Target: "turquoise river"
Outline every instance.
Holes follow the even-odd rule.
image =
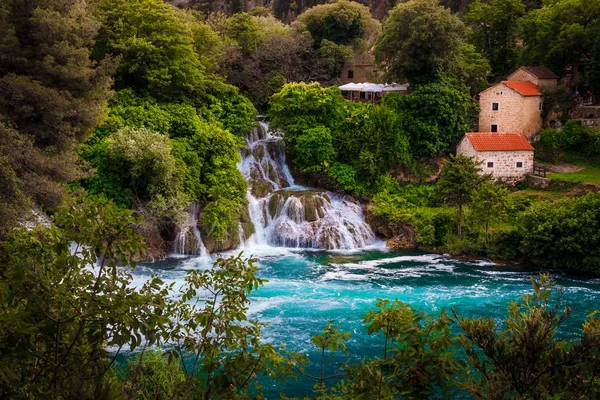
[[[284,343],[290,349],[305,353],[316,363],[319,359],[309,339],[331,320],[335,320],[353,336],[348,344],[348,359],[359,362],[362,357],[379,355],[382,344],[382,337],[367,335],[362,318],[367,311],[373,308],[377,298],[398,299],[433,315],[444,309],[455,308],[458,313],[474,317],[486,316],[495,318],[500,324],[505,317],[508,303],[531,291],[530,277],[540,271],[514,267],[498,266],[488,261],[467,261],[454,259],[448,256],[415,252],[407,253],[389,252],[377,247],[371,249],[351,252],[323,252],[266,247],[243,250],[247,256],[253,255],[259,259],[260,276],[269,282],[252,294],[252,301],[249,311],[250,316],[270,324],[263,330],[263,339],[274,344]],[[590,311],[600,307],[600,279],[553,274],[554,279],[564,288],[564,305],[573,307],[572,317],[563,325],[559,335],[565,338],[579,335],[582,322]],[[211,257],[173,257],[164,261],[140,265],[135,270],[134,278],[139,285],[155,272],[166,281],[181,283],[188,269],[206,269],[213,263]],[[280,392],[295,396],[310,395],[313,383],[305,378],[276,385],[265,382],[265,391],[269,398],[278,398]],[[328,372],[334,373],[340,358],[334,358]]]

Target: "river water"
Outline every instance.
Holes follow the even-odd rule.
[[[246,249],[244,254],[259,257],[260,276],[269,281],[251,296],[250,316],[270,324],[263,331],[264,341],[276,344],[284,343],[288,349],[306,353],[316,366],[319,357],[309,340],[331,320],[336,320],[344,330],[352,333],[347,357],[335,357],[327,372],[334,373],[336,364],[347,358],[358,363],[362,357],[381,355],[382,337],[368,335],[362,320],[363,315],[373,308],[377,298],[398,299],[436,316],[443,308],[454,308],[461,314],[473,317],[493,317],[500,323],[505,316],[508,303],[531,291],[530,276],[537,275],[539,271],[497,266],[490,262],[457,260],[448,256],[415,252],[406,253],[390,252],[377,245],[371,248],[353,251],[312,251],[264,246]],[[600,280],[560,275],[553,275],[557,282],[564,287],[564,304],[573,307],[572,317],[565,322],[559,334],[563,338],[576,337],[580,332],[581,324],[589,311],[599,307],[600,293]],[[166,281],[181,283],[188,269],[208,269],[214,258],[205,256],[192,258],[173,257],[161,262],[140,265],[135,269],[134,278],[138,284],[146,280],[155,271]],[[265,390],[270,398],[277,398],[280,391],[293,396],[310,395],[312,383],[304,378],[281,385],[265,382]]]

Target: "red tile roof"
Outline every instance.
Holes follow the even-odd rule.
[[[477,151],[535,151],[532,146],[524,136],[518,133],[466,133],[466,136]]]
[[[502,81],[502,83],[524,96],[540,96],[541,94],[537,86],[533,83],[529,81]]]

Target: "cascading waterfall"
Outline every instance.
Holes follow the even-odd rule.
[[[174,243],[174,252],[178,254],[194,255],[207,256],[208,252],[203,243],[198,226],[199,205],[195,202],[190,205],[188,212],[189,214],[187,221],[183,225],[179,227]]]
[[[321,190],[315,190],[296,185],[289,171],[285,158],[285,147],[280,133],[270,131],[267,123],[261,121],[258,127],[246,136],[247,149],[242,152],[242,161],[238,167],[252,188],[248,191],[249,213],[256,230],[255,234],[245,243],[249,246],[258,245],[269,245],[291,247],[325,249],[353,249],[367,246],[375,242],[375,235],[364,219],[360,205],[352,200]]]

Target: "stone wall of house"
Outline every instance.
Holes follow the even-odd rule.
[[[535,137],[540,131],[542,127],[542,112],[540,109],[541,96],[523,96],[501,83],[488,89],[480,94],[480,103],[479,132],[491,132],[491,124],[496,124],[498,128],[498,132],[509,132],[522,133],[529,139]],[[498,111],[492,111],[492,103],[498,103],[499,107]]]
[[[354,65],[349,63],[344,65],[339,81],[343,84],[352,83],[377,82],[381,74],[378,70],[376,66],[372,64],[358,64]],[[353,71],[353,77],[349,77],[349,71]]]
[[[480,168],[481,174],[491,174],[496,180],[513,183],[523,180],[525,175],[533,172],[534,151],[489,151],[479,152],[475,150],[470,141],[466,138],[462,140],[457,148],[457,154],[462,154],[470,157],[480,164]],[[517,169],[517,162],[522,162],[523,166]],[[493,167],[488,167],[489,162],[493,163]]]

